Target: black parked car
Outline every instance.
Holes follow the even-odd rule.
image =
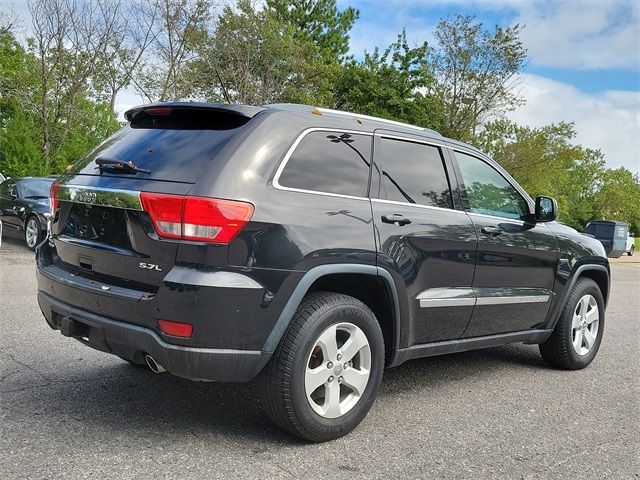
[[[0,220],[5,228],[11,228],[24,233],[25,241],[28,247],[33,250],[44,238],[47,226],[45,214],[50,212],[49,193],[54,178],[22,177],[24,178],[11,178],[0,183]]]
[[[415,358],[518,342],[538,344],[545,360],[559,368],[583,369],[594,359],[602,338],[609,285],[609,266],[601,243],[554,221],[557,207],[553,198],[539,197],[534,202],[502,168],[476,149],[429,130],[360,115],[292,105],[252,106],[173,103],[138,107],[125,113],[130,122],[51,186],[55,214],[51,238],[37,251],[39,303],[49,325],[93,348],[188,379],[244,383],[258,377],[266,412],[279,427],[308,440],[321,441],[340,437],[358,425],[374,403],[384,369]]]

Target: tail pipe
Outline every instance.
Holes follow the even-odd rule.
[[[163,373],[167,371],[164,367],[157,362],[151,355],[147,354],[146,354],[144,358],[147,365],[151,371],[157,374]]]

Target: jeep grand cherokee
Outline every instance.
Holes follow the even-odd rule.
[[[266,413],[281,428],[313,442],[341,437],[358,425],[373,405],[385,367],[394,367],[410,359],[519,342],[540,345],[541,354],[550,364],[567,369],[585,368],[595,357],[603,334],[605,306],[609,291],[609,268],[602,244],[555,221],[557,206],[553,199],[540,196],[534,201],[499,165],[474,148],[425,129],[361,115],[297,105],[248,106],[187,103],[169,103],[136,107],[125,114],[130,123],[69,169],[51,187],[52,215],[48,239],[37,249],[39,303],[49,326],[96,349],[116,355],[127,361],[197,381],[246,382],[258,377]]]

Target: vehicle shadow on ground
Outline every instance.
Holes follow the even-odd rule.
[[[270,422],[262,410],[255,382],[248,384],[195,383],[165,374],[157,375],[142,367],[123,363],[105,367],[73,366],[68,377],[64,375],[42,388],[26,388],[12,393],[11,404],[35,405],[42,402],[42,394],[56,401],[43,406],[39,419],[56,424],[62,418],[70,418],[87,426],[135,437],[161,434],[176,437],[205,437],[230,439],[278,445],[303,444],[299,440],[283,433]],[[546,366],[532,346],[514,345],[411,361],[397,368],[386,370],[378,402],[393,401],[392,397],[407,390],[433,392],[446,384],[471,377],[476,380],[503,375],[514,375],[514,370],[542,368]]]

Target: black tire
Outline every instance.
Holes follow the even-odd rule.
[[[37,216],[33,215],[28,217],[25,223],[24,231],[25,237],[25,242],[27,245],[27,247],[33,251],[35,251],[36,247],[41,243],[44,237],[41,226],[41,224]],[[32,221],[36,229],[36,233],[35,242],[32,244],[30,244],[29,233],[29,226]]]
[[[628,252],[627,253],[628,256],[632,256],[634,252],[635,248],[634,244],[633,246],[632,244],[630,251]]]
[[[562,369],[575,370],[584,368],[592,362],[596,355],[602,340],[605,325],[604,302],[599,286],[593,280],[586,278],[580,278],[576,283],[563,310],[552,334],[545,342],[539,345],[540,352],[545,361],[552,365]],[[590,295],[595,299],[598,309],[598,330],[593,344],[587,354],[579,355],[573,344],[573,320],[579,301],[586,295]]]
[[[267,415],[277,426],[294,435],[313,442],[321,442],[338,438],[348,433],[360,423],[372,407],[378,391],[384,368],[384,342],[380,326],[373,312],[362,302],[352,297],[342,294],[321,292],[312,294],[303,300],[292,320],[291,324],[269,363],[261,373],[259,381],[261,396]],[[305,372],[313,350],[320,336],[327,328],[342,322],[347,322],[358,327],[365,335],[370,348],[371,358],[370,375],[363,394],[351,409],[337,418],[325,418],[313,410],[305,391]],[[338,386],[340,393],[343,387]]]

